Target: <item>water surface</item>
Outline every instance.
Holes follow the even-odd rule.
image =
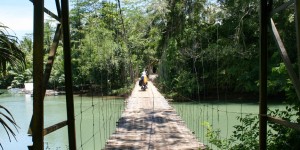
[[[187,127],[193,132],[199,141],[211,147],[216,148],[208,142],[207,133],[207,127],[203,124],[209,124],[215,130],[220,130],[220,135],[222,139],[229,138],[233,133],[235,125],[243,125],[237,118],[242,118],[248,116],[246,115],[253,116],[258,116],[259,110],[259,103],[254,101],[252,102],[247,101],[247,102],[220,100],[218,101],[189,102],[171,103],[174,109],[175,108],[177,112],[186,123]],[[275,103],[269,105],[269,109],[272,110],[278,109],[283,111],[287,105]]]
[[[77,148],[89,150],[92,149],[102,149],[104,146],[106,141],[114,131],[116,126],[116,122],[119,118],[124,107],[124,99],[93,97],[88,97],[74,96],[76,127]],[[194,132],[199,141],[209,145],[208,139],[206,137],[206,132],[207,128],[202,124],[205,122],[209,123],[215,129],[220,129],[220,134],[222,138],[229,138],[234,129],[233,126],[241,124],[237,119],[237,117],[244,117],[248,114],[253,116],[258,115],[259,106],[257,102],[246,102],[242,103],[238,102],[220,101],[213,102],[207,102],[195,103],[191,102],[171,103],[171,104],[186,123],[189,129]],[[27,146],[32,144],[31,137],[27,135],[27,132],[32,114],[32,98],[30,95],[16,94],[2,94],[0,97],[0,104],[10,110],[20,128],[17,134],[17,142],[13,139],[10,143],[3,128],[0,126],[0,141],[5,149],[10,150],[27,150]],[[44,103],[45,109],[44,113],[45,117],[44,126],[47,127],[67,119],[66,114],[65,96],[47,96]],[[58,130],[45,136],[45,149],[68,149],[68,140],[67,127]],[[269,106],[272,109],[284,109],[286,105],[278,104],[273,104]]]
[[[85,149],[99,149],[103,148],[106,141],[114,131],[116,126],[116,122],[119,118],[124,106],[123,99],[116,99],[96,97],[86,97],[74,96],[76,128],[77,147]],[[32,114],[32,98],[30,95],[18,94],[2,94],[0,97],[0,104],[10,110],[20,128],[15,141],[14,139],[10,142],[3,128],[0,126],[0,141],[5,149],[12,150],[18,149],[19,150],[28,150],[27,146],[32,144],[31,137],[27,135],[27,133]],[[66,120],[66,109],[65,96],[46,96],[44,104],[44,128],[60,122]],[[67,149],[68,145],[68,140],[67,127],[64,127],[56,131],[45,136],[45,149]]]

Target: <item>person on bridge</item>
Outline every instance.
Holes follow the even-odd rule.
[[[148,79],[146,71],[144,70],[142,73],[139,83],[140,87],[141,85],[142,90],[145,90],[147,87],[147,83]]]

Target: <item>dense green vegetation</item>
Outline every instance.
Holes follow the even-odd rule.
[[[120,5],[105,1],[101,2],[93,0],[75,0],[73,4],[70,16],[72,45],[72,55],[74,86],[93,84],[101,85],[103,93],[108,94],[117,89],[128,87],[140,74],[145,67],[151,73],[154,69],[159,75],[158,85],[166,95],[175,99],[195,99],[220,98],[224,98],[229,95],[235,97],[257,98],[258,93],[259,47],[259,30],[258,1],[234,1],[230,0],[214,2],[203,0],[176,1],[154,0],[141,1],[135,0],[121,1]],[[270,40],[269,59],[269,95],[287,96],[294,100],[296,95],[282,61],[278,50],[274,42]],[[31,81],[32,63],[32,42],[30,36],[23,38],[19,45],[26,57],[26,67],[25,71],[7,66],[8,74],[1,77],[1,88],[11,87],[22,87],[23,83]],[[290,54],[296,53],[294,21],[293,9],[289,9],[273,17]],[[64,86],[64,80],[62,50],[60,45],[48,88],[59,88]],[[46,55],[51,47],[51,40],[55,30],[53,25],[55,21],[48,20],[45,24],[45,38],[44,42]],[[291,55],[291,61],[298,67],[296,55]],[[284,1],[278,1],[274,5],[278,5]]]
[[[231,95],[238,97],[257,98],[258,94],[259,54],[259,0],[220,0],[212,2],[208,0],[125,0],[120,3],[113,3],[105,1],[87,0],[74,0],[70,18],[72,45],[73,84],[77,87],[93,84],[104,94],[114,94],[126,91],[145,68],[151,73],[155,71],[159,75],[157,86],[170,98],[183,100],[188,99],[227,98]],[[299,102],[282,60],[275,42],[270,39],[268,53],[269,60],[268,83],[269,95],[279,96],[288,102],[295,105],[292,110],[299,110]],[[32,81],[32,42],[30,36],[23,38],[19,45],[25,55],[26,65],[25,72],[23,67],[11,67],[10,60],[1,59],[0,64],[2,73],[0,77],[0,88],[13,87],[22,87],[24,82]],[[299,72],[296,54],[296,42],[294,12],[294,7],[288,9],[273,16],[275,22],[295,69]],[[62,53],[62,48],[60,45],[49,83],[49,88],[59,88],[64,86],[64,77]],[[45,24],[45,53],[48,53],[54,32],[53,21],[49,20]],[[242,117],[241,121],[257,127],[255,120],[248,117],[245,121]],[[273,5],[277,7],[288,0],[277,0]],[[238,132],[241,127],[237,127],[235,140],[240,138]],[[250,128],[241,131],[249,131],[249,136],[255,135]],[[290,136],[296,132],[286,132],[282,134]],[[240,141],[253,144],[256,137],[251,141]],[[212,139],[221,142],[213,138],[214,134],[211,134]],[[281,114],[277,111],[276,116]],[[278,128],[274,125],[273,129]]]
[[[14,84],[10,82],[12,78],[13,77],[8,75],[11,74],[6,72],[14,69],[18,70],[23,71],[25,67],[25,55],[24,53],[17,45],[18,40],[17,37],[9,34],[9,27],[8,27],[4,25],[0,22],[0,88],[4,86],[10,84]]]
[[[233,0],[220,1],[216,4],[210,4],[200,0],[198,1],[169,1],[168,8],[170,11],[167,15],[167,22],[163,29],[162,39],[158,48],[161,56],[160,71],[161,83],[166,92],[172,92],[176,96],[193,97],[198,99],[202,97],[205,99],[207,96],[218,95],[224,98],[226,93],[232,95],[242,93],[244,96],[247,92],[252,98],[257,95],[258,91],[259,55],[259,30],[258,1],[231,1]],[[295,93],[290,89],[291,85],[277,48],[274,42],[270,40],[269,59],[269,94],[280,95],[280,94]],[[293,9],[290,9],[281,14],[274,17],[283,39],[290,54],[296,54],[295,42],[294,28]],[[295,55],[290,59],[297,65]],[[283,2],[282,1],[276,3],[275,6]]]
[[[259,138],[258,140],[259,132],[259,125],[258,116],[251,115],[247,115],[243,117],[236,117],[241,124],[235,125],[234,127],[235,129],[230,137],[226,138],[221,138],[219,129],[213,129],[212,125],[207,122],[203,123],[207,128],[207,136],[212,144],[220,149],[237,150],[235,149],[244,150],[255,150],[259,149]],[[270,122],[268,125],[267,136],[267,148],[276,150],[285,149],[290,149],[295,150],[300,148],[300,144],[299,142],[300,138],[299,136],[300,132],[290,128],[285,127],[281,125]],[[284,119],[288,121],[295,122],[295,118],[299,119],[299,115],[297,113],[293,108],[286,106],[286,110],[281,110],[281,111],[277,109],[273,111],[269,111],[269,115],[279,117]]]

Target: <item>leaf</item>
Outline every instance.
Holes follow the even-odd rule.
[[[19,127],[16,123],[12,115],[9,110],[4,107],[1,105],[0,104],[0,109],[4,110],[4,112],[5,112],[9,115],[7,115],[2,112],[0,112],[0,116],[3,116],[7,121],[8,119],[8,122],[12,124],[17,131],[18,133],[18,129]],[[11,142],[11,138],[10,133],[13,136],[16,141],[17,141],[16,136],[16,135],[9,125],[4,121],[2,117],[0,117],[0,122],[3,127],[4,128],[9,139]],[[1,146],[2,148],[2,145]]]

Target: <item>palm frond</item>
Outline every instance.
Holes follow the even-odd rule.
[[[20,66],[23,70],[25,67],[25,55],[22,50],[18,48],[17,43],[18,45],[18,40],[16,36],[12,35],[9,34],[8,30],[9,28],[0,23],[0,59],[1,57],[0,72],[1,70],[4,74],[6,71],[6,64],[3,63],[5,63],[9,64],[12,66]]]
[[[14,119],[12,115],[9,110],[4,107],[5,106],[0,105],[0,109],[4,109],[6,113],[8,113],[13,120],[14,120]]]
[[[14,132],[12,130],[6,123],[5,121],[0,118],[0,123],[3,127],[4,128],[9,139],[10,142],[11,140],[11,135],[9,134],[11,134],[15,137],[16,136]]]
[[[19,126],[17,125],[14,119],[15,118],[10,118],[10,116],[8,116],[5,114],[1,112],[0,111],[0,115],[4,116],[10,123],[14,125],[15,129],[18,131]],[[1,119],[1,118],[0,117],[0,119]]]
[[[0,105],[0,110],[3,110],[5,111],[3,112],[0,111],[0,123],[3,127],[4,128],[9,139],[10,142],[11,140],[11,136],[17,141],[15,132],[13,130],[11,126],[12,125],[18,133],[18,128],[20,128],[17,124],[13,117],[13,116],[8,109],[7,110],[4,106]],[[1,144],[0,142],[0,146],[3,150],[3,148]]]

